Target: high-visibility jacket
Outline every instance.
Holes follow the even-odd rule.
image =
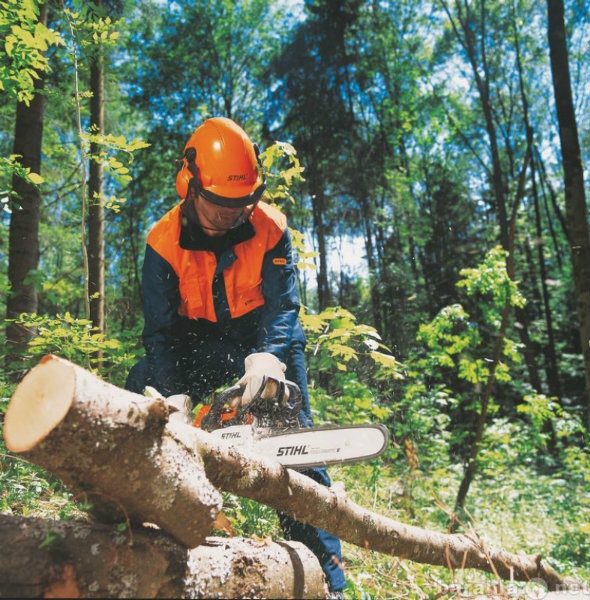
[[[246,222],[227,234],[225,247],[216,247],[220,238],[206,236],[198,227],[184,219],[181,205],[174,207],[155,225],[148,235],[142,274],[142,286],[145,320],[143,338],[146,353],[154,379],[162,386],[161,392],[166,393],[167,383],[178,379],[180,366],[188,355],[195,361],[200,359],[195,353],[196,341],[206,335],[209,345],[214,345],[225,335],[247,345],[252,352],[270,352],[285,362],[292,343],[304,343],[304,334],[298,319],[300,306],[296,270],[293,262],[290,236],[284,214],[260,201]]]
[[[213,251],[183,249],[180,242],[181,224],[181,205],[178,205],[166,214],[149,233],[146,243],[171,266],[179,280],[180,302],[178,313],[191,319],[202,318],[212,322],[218,322],[213,294],[214,278],[219,275],[217,256]],[[224,267],[222,273],[228,307],[232,318],[239,317],[264,304],[265,300],[262,291],[262,265],[265,254],[275,246],[285,233],[286,227],[286,218],[281,212],[261,202],[251,216],[250,220],[256,235],[234,246],[234,256],[230,256],[231,263]],[[286,258],[276,257],[276,265],[286,266]]]

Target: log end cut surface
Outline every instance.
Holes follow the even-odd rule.
[[[13,395],[5,415],[4,436],[7,448],[13,452],[20,453],[28,451],[40,443],[64,419],[72,404],[75,386],[75,373],[70,364],[55,357],[49,356],[31,370],[21,381]]]

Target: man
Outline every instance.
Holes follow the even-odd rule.
[[[140,394],[148,384],[166,396],[187,393],[195,404],[203,400],[218,387],[226,385],[237,376],[246,387],[240,402],[246,406],[261,386],[265,374],[279,380],[289,379],[298,385],[302,394],[301,422],[308,427],[312,421],[308,395],[304,352],[305,338],[298,316],[300,306],[289,232],[285,216],[278,210],[261,201],[266,186],[257,148],[237,124],[227,118],[210,118],[198,127],[187,142],[176,180],[176,188],[182,202],[169,211],[148,234],[143,270],[144,329],[143,337],[147,356],[130,370],[126,387]],[[326,575],[330,590],[336,598],[345,585],[339,539],[332,535],[279,513],[280,523],[286,538],[303,542],[316,554]],[[310,469],[304,473],[327,487],[331,483],[325,469]]]

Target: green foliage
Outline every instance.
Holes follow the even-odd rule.
[[[426,470],[444,468],[448,459],[449,444],[453,436],[456,440],[460,432],[452,432],[452,426],[450,414],[457,405],[458,401],[451,391],[443,386],[428,386],[421,382],[408,373],[408,381],[394,407],[391,423],[399,444],[396,448],[397,455],[403,459],[406,441],[418,455],[420,464],[415,467]]]
[[[483,336],[490,331],[492,335],[502,334],[499,330],[506,305],[521,307],[526,303],[515,284],[506,272],[506,252],[497,246],[488,252],[483,262],[475,268],[461,270],[462,279],[457,282],[457,288],[464,289],[468,297],[474,297],[477,302],[476,306],[479,319],[475,321],[460,304],[444,307],[430,323],[421,325],[419,329],[417,339],[426,345],[429,351],[426,361],[433,367],[455,370],[458,378],[474,385],[486,382],[491,374],[490,365],[495,368],[494,376],[499,381],[510,381],[509,366],[503,362],[497,365],[491,365],[488,352],[490,341]],[[506,360],[517,364],[521,361],[520,353],[521,345],[504,335],[502,355]]]
[[[106,49],[115,47],[119,39],[120,34],[117,28],[121,24],[109,16],[101,16],[99,13],[99,7],[93,3],[86,3],[78,2],[78,9],[72,10],[66,7],[64,13],[70,26],[72,31],[76,33],[77,40],[81,48],[85,49],[92,54],[97,48]]]
[[[511,306],[524,308],[526,301],[520,292],[516,282],[511,279],[507,271],[508,253],[500,246],[496,246],[487,252],[482,263],[475,268],[467,268],[460,271],[462,279],[456,283],[458,288],[464,288],[468,296],[484,297],[487,301],[481,307],[484,320],[489,323],[498,327],[500,323],[499,313],[503,310],[507,303]]]
[[[350,365],[357,363],[363,358],[370,358],[378,368],[381,377],[403,378],[402,367],[381,342],[381,338],[373,326],[356,323],[356,317],[349,311],[340,307],[329,307],[318,314],[302,313],[301,319],[308,338],[308,345],[312,348],[310,360],[313,368],[320,372],[347,371]]]
[[[373,389],[358,379],[357,375],[353,373],[337,373],[330,379],[330,392],[318,386],[311,391],[311,402],[313,411],[317,416],[316,420],[320,422],[341,423],[387,422],[392,412],[390,408],[382,404],[378,390]]]
[[[298,270],[301,271],[306,269],[308,270],[315,271],[316,267],[314,260],[318,257],[318,253],[314,251],[310,251],[306,245],[305,236],[301,231],[291,228],[290,229],[293,250],[294,254],[294,259],[297,265]]]
[[[236,535],[247,537],[254,536],[260,538],[276,538],[281,536],[276,511],[264,505],[247,498],[242,498],[223,492],[223,513],[229,520]]]
[[[270,145],[265,150],[261,152],[260,157],[266,175],[267,183],[267,192],[271,202],[282,206],[286,204],[296,205],[297,201],[292,194],[292,190],[294,185],[304,180],[302,175],[304,168],[301,164],[295,148],[290,143],[277,141]]]
[[[267,187],[266,198],[270,203],[279,206],[287,215],[301,214],[302,208],[292,193],[293,187],[302,182],[304,168],[301,164],[294,147],[290,143],[277,141],[267,147],[260,155],[266,178]],[[293,250],[299,270],[308,269],[315,270],[313,259],[317,257],[317,253],[309,250],[306,246],[304,233],[294,228],[290,228]]]
[[[92,31],[92,41],[94,45],[99,45],[103,47],[114,47],[119,37],[119,32],[114,29],[118,23],[114,23],[110,17],[94,19],[88,24]]]
[[[83,153],[91,160],[102,166],[106,175],[111,177],[113,182],[121,186],[125,186],[131,182],[130,167],[134,160],[134,153],[138,150],[146,148],[151,145],[138,139],[127,141],[124,136],[118,135],[80,132],[81,142],[84,148]],[[93,201],[102,201],[106,209],[119,213],[121,205],[125,202],[125,198],[118,198],[113,195],[107,198],[93,199]]]
[[[35,81],[40,79],[41,74],[48,71],[49,67],[46,53],[51,46],[63,45],[63,41],[60,35],[48,28],[39,21],[40,2],[36,0],[3,0],[0,4],[0,37],[3,41],[3,49],[0,60],[0,90],[6,93],[12,98],[29,105],[35,94]]]
[[[127,353],[125,348],[118,340],[110,339],[94,330],[90,321],[86,319],[75,318],[67,312],[53,316],[22,313],[14,322],[33,333],[25,359],[29,369],[35,365],[41,357],[50,354],[56,354],[68,360],[85,368],[96,371],[98,365],[102,365],[106,362],[114,382],[116,372],[120,373],[129,368],[136,358]],[[99,353],[104,353],[103,357],[99,357]]]
[[[11,212],[14,204],[18,205],[19,199],[14,194],[11,188],[10,178],[14,176],[19,177],[31,185],[38,186],[45,181],[39,174],[33,172],[27,167],[23,167],[19,160],[21,156],[12,154],[8,158],[4,157],[0,157],[0,211]]]
[[[0,442],[0,511],[5,514],[16,514],[24,516],[35,516],[40,513],[49,518],[69,519],[75,516],[82,516],[72,499],[72,496],[63,483],[44,470],[28,463],[21,458],[8,453],[3,442]]]
[[[460,304],[444,307],[430,323],[420,326],[417,339],[426,344],[430,351],[429,358],[433,363],[437,363],[442,367],[455,367],[458,355],[467,350],[478,345],[481,339],[479,330],[475,325],[470,323],[468,314]]]
[[[430,322],[421,324],[418,329],[417,340],[425,349],[421,352],[415,352],[407,362],[408,381],[398,406],[397,421],[400,434],[418,446],[422,462],[437,468],[447,459],[441,459],[441,451],[464,460],[471,446],[476,422],[482,410],[482,390],[488,386],[492,376],[496,385],[512,383],[511,367],[521,362],[521,346],[501,329],[507,305],[524,307],[524,299],[506,271],[507,254],[499,247],[493,247],[477,267],[461,270],[462,277],[455,286],[465,294],[465,304],[469,304],[471,314],[459,303],[443,307]],[[499,417],[493,427],[485,433],[478,460],[479,468],[485,473],[495,468],[504,454],[508,454],[506,442],[510,442],[517,453],[511,458],[527,463],[533,459],[538,445],[524,442],[527,438],[519,434],[520,426]],[[497,398],[491,397],[486,404],[487,417],[497,415],[501,408]],[[498,365],[492,360],[498,336],[503,336]],[[547,442],[547,431],[536,428],[539,444]]]

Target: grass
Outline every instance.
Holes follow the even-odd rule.
[[[540,554],[560,573],[590,587],[590,557],[587,530],[590,519],[590,501],[587,484],[540,474],[534,470],[522,468],[507,479],[478,478],[469,494],[469,509],[472,519],[468,525],[484,540],[486,545],[513,553]],[[368,552],[345,543],[344,550],[348,574],[358,598],[423,598],[448,597],[464,598],[489,592],[496,583],[493,575],[474,570],[452,572],[445,568],[418,564]],[[452,506],[459,481],[458,474],[448,472],[400,474],[398,467],[390,466],[383,469],[375,491],[363,487],[360,473],[345,473],[346,466],[332,472],[332,479],[348,481],[348,494],[354,501],[381,514],[405,523],[444,532],[449,515],[444,506]],[[520,582],[504,582],[505,594],[523,592],[527,584]],[[406,486],[409,477],[413,480]]]
[[[514,553],[541,554],[560,573],[590,587],[590,480],[586,467],[587,455],[568,452],[569,462],[558,469],[549,469],[514,457],[502,463],[498,456],[483,469],[470,490],[467,507],[472,520],[469,524],[488,545]],[[393,453],[384,460],[330,468],[332,482],[343,482],[350,499],[363,507],[401,522],[437,531],[445,531],[450,516],[444,507],[453,505],[462,473],[456,465],[446,464],[443,456],[409,465],[401,453]],[[495,584],[493,575],[474,570],[453,572],[446,568],[420,564],[366,550],[344,542],[343,553],[349,586],[347,592],[349,598],[362,600],[399,599],[471,598],[489,592]],[[84,519],[84,511],[61,482],[43,470],[12,454],[0,442],[0,510],[6,514],[64,519]],[[236,535],[281,538],[273,509],[225,493],[224,511]],[[521,597],[526,584],[505,582],[498,598]]]

